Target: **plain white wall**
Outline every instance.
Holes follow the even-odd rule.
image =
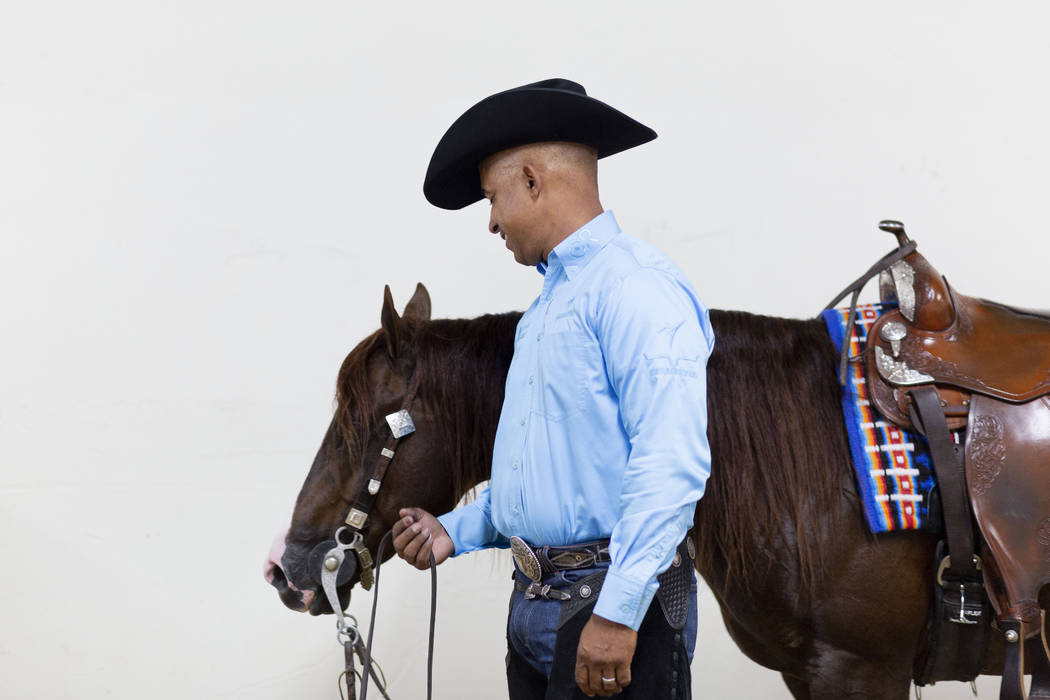
[[[566,76],[660,132],[657,142],[602,162],[603,199],[627,230],[664,248],[688,272],[711,306],[801,317],[815,314],[831,295],[893,245],[874,225],[881,218],[902,218],[928,258],[963,291],[1023,305],[1048,307],[1050,108],[1045,2],[932,2],[452,3],[272,2],[4,2],[0,19],[0,434],[1,674],[6,698],[334,698],[341,659],[332,620],[292,614],[260,578],[272,532],[285,520],[330,416],[335,374],[346,351],[378,325],[382,285],[389,282],[400,305],[420,280],[432,291],[436,316],[467,316],[526,307],[540,287],[538,274],[515,265],[499,240],[485,234],[484,204],[450,214],[427,205],[420,186],[433,145],[461,110],[491,92],[552,76]],[[440,570],[436,698],[505,697],[502,666],[508,559],[483,553],[454,561]],[[376,648],[397,698],[423,697],[428,578],[397,562],[385,569]],[[704,592],[694,682],[697,698],[789,697],[778,676],[749,662],[725,636],[714,601]],[[964,685],[928,689],[926,698],[969,697]],[[351,608],[364,621],[369,601],[357,592]],[[982,694],[995,695],[996,680],[983,679]]]

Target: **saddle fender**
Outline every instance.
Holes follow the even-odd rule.
[[[965,462],[966,481],[975,517],[1000,573],[1010,609],[997,610],[1001,619],[1011,618],[1026,623],[1028,636],[1038,632],[1039,612],[1038,596],[1041,588],[1050,582],[1050,397],[1042,397],[1017,405],[981,395],[973,395],[967,432]]]

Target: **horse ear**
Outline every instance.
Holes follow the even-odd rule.
[[[382,329],[388,353],[391,358],[396,358],[400,346],[401,326],[402,322],[395,309],[389,285],[385,285],[384,290],[384,299],[381,314],[381,319]]]
[[[404,320],[421,321],[429,321],[431,316],[431,301],[428,291],[422,283],[417,283],[416,289],[412,297],[407,304],[403,313]]]

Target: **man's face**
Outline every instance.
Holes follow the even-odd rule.
[[[533,266],[543,261],[546,252],[540,239],[537,204],[532,194],[532,182],[513,157],[496,154],[482,163],[480,170],[482,191],[491,204],[488,229],[491,233],[500,235],[518,263]]]

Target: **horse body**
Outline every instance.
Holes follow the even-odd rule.
[[[757,663],[780,672],[795,698],[906,699],[914,666],[924,653],[935,541],[929,533],[868,534],[850,464],[835,369],[836,356],[821,322],[762,317],[740,312],[711,311],[717,342],[709,364],[709,433],[713,464],[706,494],[698,504],[692,534],[697,545],[696,567],[717,597],[727,629],[739,648]],[[299,496],[281,560],[269,564],[267,575],[287,606],[317,614],[332,611],[312,580],[309,552],[339,526],[387,435],[381,417],[398,409],[413,371],[423,373],[413,417],[418,430],[400,449],[385,479],[364,535],[372,554],[401,507],[418,506],[439,514],[452,508],[467,491],[488,478],[494,437],[518,318],[516,313],[459,320],[429,320],[429,300],[421,286],[400,319],[386,295],[382,328],[348,355],[339,377],[339,406]],[[993,640],[990,668],[1001,658],[1001,645]],[[340,590],[344,605],[357,575]]]

